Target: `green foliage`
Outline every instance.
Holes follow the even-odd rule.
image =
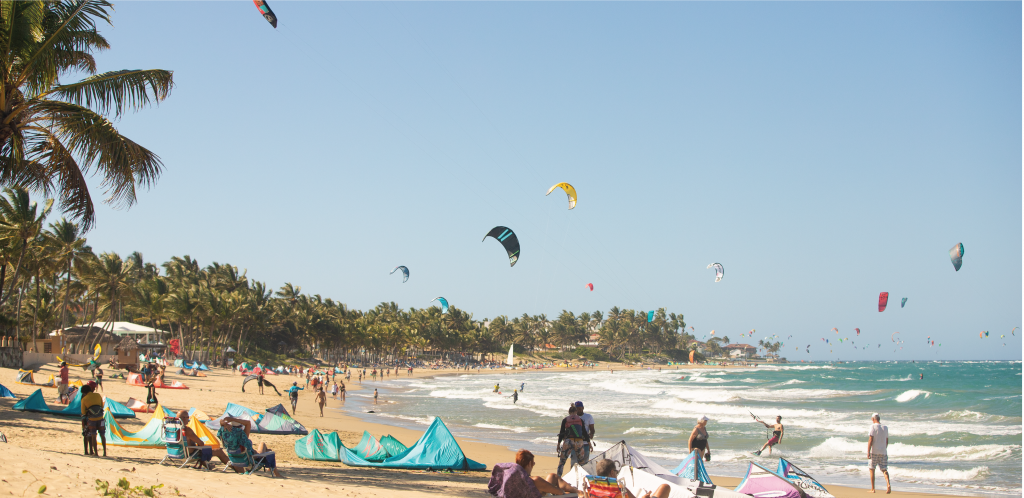
[[[610,359],[609,355],[602,350],[598,348],[583,346],[577,348],[572,354],[576,357],[584,357],[591,361],[607,361]]]
[[[674,361],[688,361],[689,357],[689,350],[680,349],[676,349],[666,349],[663,353],[669,358]]]
[[[164,484],[159,484],[151,486],[138,486],[132,487],[127,478],[123,477],[112,487],[108,481],[96,480],[96,491],[102,496],[108,496],[116,498],[137,498],[144,497],[152,498],[156,496],[156,490],[162,488]]]

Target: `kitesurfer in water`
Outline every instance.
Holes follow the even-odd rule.
[[[769,448],[769,455],[771,455],[773,446],[781,442],[784,432],[784,428],[781,422],[781,415],[776,416],[775,424],[768,424],[765,422],[758,420],[761,423],[767,428],[771,428],[773,430],[771,438],[762,446],[762,448],[753,453],[759,457],[765,448]]]

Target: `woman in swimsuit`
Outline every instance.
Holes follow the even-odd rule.
[[[708,433],[706,427],[709,420],[705,415],[698,418],[697,424],[694,428],[690,436],[688,443],[688,451],[692,453],[694,450],[698,451],[699,458],[704,458],[706,453],[710,456],[710,446],[708,440]]]
[[[772,452],[772,447],[776,444],[780,443],[784,433],[784,428],[781,422],[781,415],[776,416],[776,423],[770,425],[762,421],[759,421],[767,428],[771,428],[773,431],[772,436],[761,448],[753,453],[759,457],[762,451],[768,447],[770,456]]]

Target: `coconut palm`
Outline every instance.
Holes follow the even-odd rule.
[[[17,258],[14,264],[14,272],[11,282],[12,288],[18,285],[18,280],[22,270],[22,263],[29,246],[41,232],[45,219],[49,214],[53,204],[53,199],[46,199],[41,209],[36,202],[32,201],[26,188],[4,188],[5,197],[0,197],[0,238],[9,248],[17,248]],[[0,295],[4,287],[7,265],[5,264],[0,270]],[[0,307],[6,302],[12,293],[0,296]]]
[[[157,180],[162,168],[161,160],[152,152],[120,134],[107,117],[141,109],[168,96],[173,86],[172,72],[164,70],[119,70],[98,74],[93,53],[110,47],[97,30],[97,22],[110,23],[111,4],[105,0],[21,1],[3,0],[0,4],[0,185],[27,187],[56,195],[62,210],[88,230],[95,223],[95,207],[86,180],[91,171],[99,175],[109,203],[117,207],[129,207],[136,202],[136,188],[150,186]],[[78,82],[61,84],[61,76],[83,72],[91,75]]]
[[[67,311],[70,294],[71,277],[73,264],[81,259],[83,255],[92,251],[86,244],[86,239],[82,237],[78,225],[62,217],[60,221],[50,224],[49,229],[43,233],[44,243],[51,249],[51,256],[57,265],[64,270],[64,290],[60,312],[59,328],[67,327]]]

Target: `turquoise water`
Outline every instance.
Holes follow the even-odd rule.
[[[622,439],[672,469],[686,454],[686,441],[698,415],[708,415],[713,459],[707,466],[712,475],[741,476],[749,459],[774,469],[776,460],[749,454],[765,441],[765,428],[752,422],[750,411],[766,420],[782,414],[787,433],[776,454],[788,458],[823,482],[867,488],[866,444],[871,412],[879,412],[890,433],[890,472],[896,489],[967,495],[1021,496],[1022,471],[1022,367],[1020,362],[858,362],[839,364],[807,364],[741,369],[606,371],[518,373],[506,371],[490,374],[366,383],[368,387],[386,387],[387,404],[377,407],[378,416],[390,418],[387,422],[414,426],[429,423],[432,416],[441,416],[454,433],[552,455],[558,426],[571,401],[582,400],[595,419],[599,451]],[[524,381],[527,385],[516,405],[505,396]],[[503,384],[503,395],[491,393],[496,382]]]

